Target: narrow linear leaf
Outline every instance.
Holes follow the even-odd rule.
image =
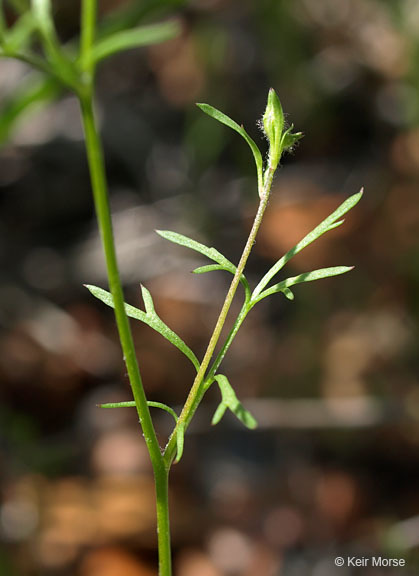
[[[24,114],[30,111],[32,107],[45,105],[59,95],[61,89],[57,82],[47,77],[40,77],[36,74],[31,74],[25,82],[9,101],[4,102],[0,110],[0,147],[8,137]]]
[[[175,411],[170,407],[162,403],[154,401],[147,401],[148,406],[154,408],[158,408],[163,410],[170,414],[173,418],[175,422],[176,423],[177,423],[178,417]]]
[[[150,2],[138,4],[134,3],[122,4],[122,6],[104,14],[97,25],[97,38],[101,39],[121,30],[129,29],[143,21],[151,4]]]
[[[334,223],[329,226],[327,231],[329,231],[338,227],[342,225],[345,221],[346,220],[342,219]]]
[[[236,266],[232,263],[213,247],[208,247],[186,236],[171,231],[163,230],[155,230],[160,236],[173,243],[189,248],[206,256],[233,274],[236,272]]]
[[[211,264],[213,265],[208,265],[202,266],[197,268],[192,271],[195,274],[201,274],[213,271],[228,271],[228,269],[221,265],[217,264]]]
[[[144,46],[160,43],[173,38],[179,34],[181,29],[178,21],[169,21],[147,26],[141,26],[131,29],[115,33],[97,42],[91,53],[90,58],[96,63],[119,52]]]
[[[214,425],[218,424],[221,420],[225,413],[227,409],[227,405],[221,402],[218,406],[213,416],[211,424]]]
[[[136,407],[135,401],[123,401],[125,402],[109,403],[99,404],[98,407],[106,409],[120,408],[124,408],[129,407],[129,408]],[[158,408],[163,410],[169,413],[174,419],[176,424],[178,417],[176,412],[170,407],[162,403],[153,401],[147,401],[147,405],[150,407]]]
[[[193,270],[193,273],[197,274],[201,274],[213,271],[227,271],[233,273],[231,270],[221,265],[216,264],[212,265],[208,265],[199,267]],[[246,300],[250,300],[250,287],[246,277],[242,273],[240,280],[244,288],[246,296]]]
[[[199,371],[200,364],[194,353],[192,351],[179,336],[166,325],[154,311],[154,305],[153,308],[153,313],[147,313],[135,307],[125,303],[125,309],[128,316],[141,321],[149,326],[159,333],[181,351],[191,362],[197,371]],[[97,298],[114,309],[114,305],[112,295],[107,291],[98,287],[90,285],[85,285],[88,290]]]
[[[222,399],[213,417],[212,422],[213,425],[217,424],[221,419],[228,408],[248,429],[253,429],[257,427],[257,422],[250,412],[246,410],[238,399],[226,376],[219,374],[214,377],[221,391]]]
[[[10,30],[4,32],[4,46],[6,51],[14,52],[17,51],[22,52],[27,46],[31,39],[33,33],[36,29],[36,23],[31,13],[32,12],[25,12],[18,20]]]
[[[124,402],[108,403],[98,404],[97,406],[100,408],[106,409],[121,408],[127,408],[136,407],[136,405],[135,401],[122,401]]]
[[[248,134],[245,129],[225,114],[217,109],[205,103],[197,103],[197,106],[206,114],[240,134],[248,144],[254,157],[257,171],[259,192],[262,190],[263,170],[263,162],[261,153],[258,147],[252,138]]]
[[[332,267],[315,270],[307,273],[303,273],[297,276],[289,278],[267,289],[260,294],[259,295],[256,300],[252,300],[253,304],[268,296],[275,293],[282,292],[287,296],[286,291],[290,292],[289,287],[300,283],[309,282],[329,277],[340,275],[350,271],[355,267],[341,266],[336,267]]]
[[[290,259],[325,233],[333,229],[342,224],[344,220],[337,221],[358,203],[363,194],[363,188],[358,193],[353,195],[346,200],[331,214],[320,224],[308,234],[296,245],[283,256],[264,276],[254,290],[252,296],[252,300],[255,300],[264,289],[270,281],[285,265]]]
[[[141,285],[141,288],[142,296],[147,314],[151,316],[156,315],[155,310],[154,303],[150,292],[144,287],[146,286]]]
[[[287,299],[292,300],[294,300],[294,295],[292,291],[288,288],[284,288],[283,291],[283,293]]]
[[[180,422],[177,428],[176,437],[177,452],[176,457],[174,463],[177,464],[180,460],[182,458],[184,446],[184,442],[185,424],[184,422]]]

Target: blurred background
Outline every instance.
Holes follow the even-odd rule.
[[[196,254],[163,241],[153,230],[172,229],[214,246],[235,262],[239,259],[257,204],[253,159],[240,137],[202,114],[193,103],[209,102],[237,120],[263,148],[265,144],[255,121],[262,116],[269,86],[277,90],[289,122],[306,135],[293,154],[286,156],[275,183],[268,211],[248,266],[248,277],[253,285],[272,264],[346,198],[365,186],[365,196],[339,229],[332,231],[292,260],[285,271],[288,276],[325,266],[356,265],[349,275],[296,287],[293,303],[276,294],[252,310],[224,363],[223,371],[260,424],[257,431],[248,432],[228,414],[215,429],[209,425],[219,397],[215,389],[208,394],[187,434],[184,457],[171,476],[171,505],[175,575],[180,576],[288,576],[413,575],[419,573],[419,368],[418,345],[419,295],[419,3],[415,0],[257,0],[190,0],[186,2],[102,0],[101,19],[112,27],[115,18],[132,25],[176,16],[183,30],[177,40],[116,56],[103,64],[98,73],[97,110],[104,142],[119,260],[128,302],[141,307],[139,284],[144,283],[153,295],[158,313],[201,358],[231,279],[224,272],[195,276],[189,272],[202,262]],[[0,494],[0,574],[6,576],[151,576],[156,574],[156,547],[152,476],[134,409],[100,411],[98,403],[131,399],[111,310],[93,298],[81,284],[85,283],[108,287],[92,204],[77,102],[19,62],[0,61],[0,248],[1,266],[0,309]],[[148,398],[181,407],[195,374],[187,360],[150,328],[133,321],[132,327]],[[70,41],[78,35],[79,2],[63,0],[55,3],[55,18],[62,40]],[[335,568],[335,556],[398,557],[406,559],[406,568]],[[162,445],[171,429],[170,417],[155,410],[154,415]]]

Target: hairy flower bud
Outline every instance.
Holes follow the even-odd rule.
[[[270,147],[269,154],[269,163],[271,168],[276,169],[279,162],[282,150],[281,147],[282,134],[284,126],[284,115],[280,101],[275,91],[271,88],[269,91],[267,104],[263,119],[263,128],[269,142]]]

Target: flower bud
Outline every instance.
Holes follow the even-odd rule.
[[[276,169],[280,159],[281,153],[281,142],[284,125],[284,117],[282,107],[276,92],[271,88],[269,91],[267,104],[263,119],[263,128],[270,144],[269,157],[269,163],[271,168]]]

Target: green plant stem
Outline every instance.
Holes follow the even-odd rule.
[[[110,290],[114,301],[115,314],[121,345],[138,414],[153,468],[156,497],[157,525],[159,561],[159,576],[171,576],[171,551],[169,517],[168,485],[169,469],[165,464],[152,421],[142,382],[128,319],[125,309],[123,292],[118,268],[113,234],[102,147],[95,120],[93,106],[93,92],[94,70],[90,55],[94,40],[96,15],[96,0],[83,0],[82,13],[81,63],[84,74],[84,86],[79,95],[83,124],[85,133],[86,147],[96,212],[105,256]]]
[[[93,106],[91,97],[82,97],[80,101],[83,124],[85,133],[86,147],[96,212],[98,220],[106,262],[109,284],[115,307],[115,316],[125,361],[141,425],[153,465],[157,469],[161,468],[163,463],[160,449],[152,422],[144,391],[136,357],[134,345],[128,320],[125,310],[123,293],[119,273],[113,236],[112,227],[102,149],[94,118]]]
[[[247,302],[245,302],[242,307],[234,325],[221,349],[215,359],[210,369],[206,378],[206,384],[210,385],[212,383],[213,379],[227,352],[240,328],[247,315],[251,308],[251,305]]]
[[[269,200],[269,196],[275,170],[268,168],[265,176],[263,188],[259,205],[251,230],[229,289],[202,362],[177,423],[170,437],[164,452],[164,459],[167,467],[169,467],[173,461],[176,450],[176,436],[180,425],[184,425],[185,431],[189,424],[202,398],[205,391],[204,383],[206,372],[221,334],[230,308],[252,248]]]
[[[170,534],[169,511],[169,499],[168,488],[169,470],[165,468],[164,472],[155,475],[156,504],[157,518],[158,545],[159,559],[159,576],[171,576],[172,572],[171,563],[171,547]]]
[[[125,310],[123,294],[118,267],[114,242],[101,143],[96,127],[91,96],[85,96],[80,99],[81,110],[86,141],[86,146],[95,205],[106,261],[109,284],[115,307],[115,315],[125,362],[140,422],[153,467],[156,495],[159,561],[159,576],[171,576],[171,551],[169,521],[168,484],[169,469],[165,464],[153,425],[142,382],[129,323]]]
[[[209,371],[205,381],[206,385],[209,386],[213,381],[215,375],[234,339],[248,314],[254,306],[256,302],[252,300],[249,293],[249,295],[246,299],[226,340],[214,361]]]
[[[95,36],[95,30],[97,7],[96,0],[83,0],[81,8],[81,27],[80,50],[80,66],[83,71],[88,74],[89,79],[92,78],[94,71],[94,65],[93,61],[90,57],[94,42]]]

